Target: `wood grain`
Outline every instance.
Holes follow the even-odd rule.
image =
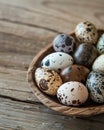
[[[32,104],[15,101],[12,101],[8,99],[2,99],[1,97],[0,102],[0,130],[34,130],[32,129],[41,130],[62,130],[70,130],[74,129],[77,130],[81,130],[84,128],[87,130],[91,129],[98,130],[100,127],[100,130],[103,130],[104,126],[103,119],[104,121],[104,117],[103,115],[99,117],[100,116],[98,116],[94,118],[93,117],[89,119],[86,118],[82,119],[73,117],[73,118],[66,116],[60,115],[56,115],[58,114],[50,110],[46,107],[41,104]]]
[[[57,117],[56,124],[53,120],[54,114],[50,112],[49,113],[50,116],[46,117],[47,113],[47,111],[45,116],[43,120],[39,120],[38,115],[40,116],[42,115],[34,111],[33,109],[33,113],[37,113],[37,118],[31,114],[31,118],[26,118],[26,120],[23,120],[24,112],[29,116],[29,111],[24,110],[21,112],[21,116],[18,116],[21,109],[21,107],[18,107],[18,111],[16,108],[16,102],[20,106],[25,104],[29,106],[33,105],[35,108],[37,102],[37,106],[43,106],[43,109],[38,108],[43,114],[45,113],[41,111],[46,109],[32,93],[28,85],[26,76],[28,67],[31,61],[36,54],[44,47],[48,45],[52,40],[54,36],[61,32],[69,33],[74,30],[77,23],[81,21],[88,20],[94,23],[98,27],[104,28],[104,0],[92,0],[88,1],[82,0],[77,1],[77,0],[36,0],[0,0],[0,100],[3,101],[3,104],[0,104],[0,128],[2,130],[34,130],[35,128],[38,130],[52,129],[56,130],[61,129],[81,129],[85,130],[90,129],[98,129],[98,126],[100,129],[104,128],[103,125],[96,125],[96,123],[102,120],[102,123],[104,123],[103,115],[97,116],[98,120],[97,121],[95,116],[93,121],[89,118],[87,123],[84,128],[83,123],[86,123],[85,119],[80,120],[80,122],[78,118],[79,125],[76,123],[71,123],[76,121],[71,118],[64,123],[64,118],[68,118],[64,115],[60,120],[58,114]],[[45,118],[47,119],[46,125],[39,126]],[[9,119],[8,113],[13,116]],[[14,106],[11,110],[9,106]],[[13,119],[15,114],[16,120]],[[11,101],[10,105],[6,105]],[[1,115],[5,114],[5,117],[1,116]],[[48,121],[48,120],[52,120],[52,123]],[[5,100],[6,97],[9,100]],[[29,122],[33,122],[30,125]],[[70,125],[67,123],[71,122]],[[15,108],[17,112],[16,114]],[[55,127],[53,124],[55,123]],[[38,121],[38,126],[37,124]],[[81,126],[82,123],[82,128]]]

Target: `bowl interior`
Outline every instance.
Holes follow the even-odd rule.
[[[38,67],[40,67],[40,63],[45,56],[53,52],[54,52],[52,45],[53,44],[49,44],[49,45],[40,51],[34,58],[29,67],[28,72],[28,81],[32,89],[32,90],[36,96],[43,104],[52,109],[66,115],[77,116],[87,116],[96,115],[102,113],[104,113],[104,104],[98,104],[91,102],[93,101],[88,100],[84,105],[79,107],[65,106],[59,103],[59,102],[56,97],[53,97],[48,95],[44,93],[37,87],[34,76],[35,70]],[[79,43],[76,38],[74,33],[70,33],[70,35],[72,35],[76,40],[76,45],[77,47]],[[99,37],[100,37],[103,32],[104,34],[104,30],[99,29],[98,31]]]

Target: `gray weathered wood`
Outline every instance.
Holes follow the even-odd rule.
[[[58,115],[57,113],[50,110],[46,107],[41,104],[31,104],[22,102],[14,101],[6,99],[2,99],[1,97],[0,102],[0,127],[6,130],[35,130],[33,129],[40,130],[61,130],[73,130],[71,129],[80,130],[84,129],[87,130],[91,129],[95,130],[99,130],[97,129],[103,130],[104,128],[104,115],[100,116],[100,119],[99,116],[94,118],[88,119],[86,118],[82,119],[78,119],[74,117],[73,118],[66,116]]]

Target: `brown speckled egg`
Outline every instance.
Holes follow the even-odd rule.
[[[84,103],[85,103],[88,98],[88,90],[87,89],[82,83],[74,81],[69,81],[71,82],[67,82],[61,85],[58,90],[57,93],[57,97],[60,102],[65,105],[79,106]]]
[[[53,70],[45,69],[47,68],[43,68],[39,67],[41,68],[37,68],[35,72],[35,80],[37,84],[37,85],[40,89],[41,90],[45,93],[49,95],[53,95],[52,96],[56,95],[58,87],[61,85],[62,85],[62,80],[59,74]]]
[[[95,28],[94,24],[90,23],[92,22],[86,21],[84,22],[82,22],[77,25],[75,31],[76,36],[79,41],[85,43],[95,44],[97,41],[98,37],[98,33],[96,27]]]
[[[63,69],[61,73],[61,76],[63,80],[63,82],[73,81],[77,81],[80,82],[85,83],[85,81],[87,77],[87,76],[89,73],[89,69],[84,66],[80,65],[73,65],[69,66]]]
[[[78,64],[83,65],[87,67],[91,67],[91,66],[93,62],[97,57],[98,56],[98,52],[96,48],[92,45],[91,44],[83,43],[84,44],[80,44],[76,50],[74,54],[74,59],[77,65]]]

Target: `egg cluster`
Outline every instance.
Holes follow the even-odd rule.
[[[54,38],[53,42],[53,46],[54,52],[48,55],[42,59],[40,66],[35,71],[35,80],[40,90],[47,94],[51,96],[56,96],[60,103],[69,106],[69,105],[74,106],[79,106],[85,103],[88,99],[89,98],[93,101],[97,103],[104,103],[104,34],[101,35],[101,37],[98,37],[98,32],[95,26],[91,22],[85,21],[87,22],[82,22],[77,25],[75,29],[75,36],[73,37],[69,35],[65,34],[60,34]]]

